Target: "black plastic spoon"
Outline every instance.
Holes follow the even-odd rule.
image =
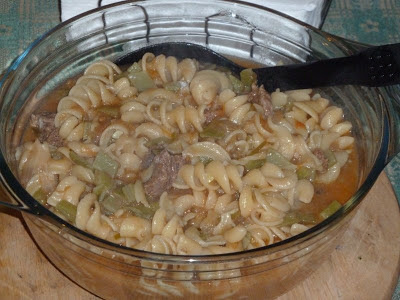
[[[286,90],[332,86],[352,84],[374,87],[392,85],[400,83],[400,44],[390,44],[388,45],[378,46],[367,48],[357,54],[350,56],[289,65],[258,68],[254,70],[258,78],[258,84],[263,84],[266,90],[271,92],[277,89]],[[212,63],[229,69],[234,73],[238,75],[243,68],[225,57],[205,47],[196,44],[178,42],[180,43],[161,43],[141,48],[126,55],[116,61],[118,65],[130,64],[141,59],[146,52],[151,52],[156,55],[163,54],[180,58],[194,58],[200,61]]]

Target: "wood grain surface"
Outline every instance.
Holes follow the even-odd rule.
[[[277,298],[281,300],[302,299],[357,299],[370,300],[390,299],[398,279],[400,266],[400,216],[399,207],[391,186],[385,174],[383,173],[359,208],[349,227],[331,255],[314,273],[287,293]],[[20,213],[0,207],[0,299],[56,299],[93,300],[99,298],[84,290],[67,278],[51,264],[38,248],[30,236]]]

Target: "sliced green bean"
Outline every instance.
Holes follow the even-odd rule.
[[[266,145],[266,141],[263,141],[263,142],[259,144],[256,148],[251,151],[249,155],[251,156],[259,153],[260,151],[261,153],[261,149]]]
[[[232,89],[234,93],[239,94],[243,93],[245,87],[244,86],[243,82],[239,79],[231,74],[229,74],[228,77],[230,81],[232,84]]]
[[[169,91],[173,92],[177,92],[181,90],[182,86],[181,82],[169,82],[165,84],[164,83],[164,88]]]
[[[91,140],[92,133],[91,130],[91,126],[92,124],[93,123],[85,121],[83,127],[84,125],[83,139],[82,137],[83,141],[87,141],[86,142]]]
[[[47,196],[45,192],[40,188],[32,195],[34,199],[44,205],[45,204],[47,203]]]
[[[324,151],[324,154],[328,161],[328,168],[329,168],[336,164],[337,162],[336,157],[333,151],[332,151],[328,149]]]
[[[296,166],[293,164],[281,154],[279,152],[272,148],[268,148],[266,152],[266,160],[270,163],[274,164],[281,168],[285,169],[289,169],[292,170],[296,169]]]
[[[139,63],[138,62],[134,62],[127,70],[128,73],[134,73],[142,71],[142,69]]]
[[[251,69],[245,69],[240,72],[241,83],[242,82],[244,86],[244,92],[250,92],[253,83],[256,83],[257,79],[257,76],[255,72]]]
[[[147,207],[142,204],[138,204],[133,206],[129,206],[125,207],[126,209],[130,211],[135,215],[142,218],[148,219],[150,220],[154,215],[157,210],[158,210],[159,206],[158,202],[154,202],[150,204],[150,207]]]
[[[205,138],[214,138],[219,139],[224,137],[228,133],[238,129],[239,127],[238,125],[227,119],[215,119],[207,125],[201,133],[200,132],[200,137]]]
[[[316,170],[313,168],[304,166],[300,166],[296,171],[297,177],[300,180],[305,179],[311,181],[311,182],[315,180],[316,174]]]
[[[150,88],[155,88],[156,86],[154,82],[148,73],[144,71],[139,71],[141,72],[129,73],[128,77],[130,81],[137,89],[140,92],[144,91]]]
[[[265,159],[256,159],[258,160],[253,160],[249,161],[245,164],[245,168],[247,172],[248,171],[255,169],[260,168],[265,164],[267,160]]]
[[[332,215],[343,206],[336,200],[335,200],[329,204],[320,214],[320,215],[322,219],[326,219]]]
[[[292,211],[288,213],[287,213],[284,218],[282,224],[281,222],[280,226],[290,226],[297,223],[302,224],[315,224],[317,223],[317,219],[313,214],[309,213],[305,213],[297,211]]]
[[[61,201],[57,203],[56,207],[55,207],[57,211],[67,218],[71,223],[75,222],[77,211],[77,207],[71,203],[65,200],[61,200]]]
[[[114,178],[117,172],[119,167],[119,163],[110,157],[109,155],[102,151],[99,151],[93,163],[93,168],[97,169],[97,170],[105,172],[113,178]]]
[[[83,166],[83,167],[91,169],[92,167],[89,161],[86,159],[80,156],[75,152],[72,150],[70,150],[69,155],[71,160],[76,164]]]
[[[128,202],[136,202],[135,189],[135,185],[132,183],[129,184],[122,187],[122,191],[125,198]]]
[[[213,159],[207,156],[199,156],[199,161],[205,165],[205,166],[209,164],[212,160],[213,162]]]
[[[100,200],[100,204],[106,214],[109,215],[114,213],[118,210],[124,207],[126,204],[123,198],[113,193],[110,193],[109,195],[105,197],[101,202]]]
[[[167,137],[157,137],[159,138],[155,138],[146,142],[145,145],[147,148],[154,149],[164,148],[165,146],[166,145],[172,143],[173,140]]]

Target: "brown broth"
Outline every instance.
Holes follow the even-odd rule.
[[[356,191],[358,187],[358,178],[359,162],[356,149],[354,146],[346,164],[342,168],[339,177],[335,182],[328,184],[314,183],[314,187],[315,191],[313,199],[309,204],[301,204],[299,208],[300,211],[310,213],[317,215],[331,203],[336,200],[343,205],[347,202]]]

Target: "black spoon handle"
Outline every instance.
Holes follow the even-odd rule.
[[[281,90],[310,88],[350,84],[374,87],[392,85],[400,83],[400,44],[392,44],[368,48],[352,56],[317,61],[313,62],[254,70],[257,72],[259,79],[265,86],[267,90],[273,91],[280,87]]]

